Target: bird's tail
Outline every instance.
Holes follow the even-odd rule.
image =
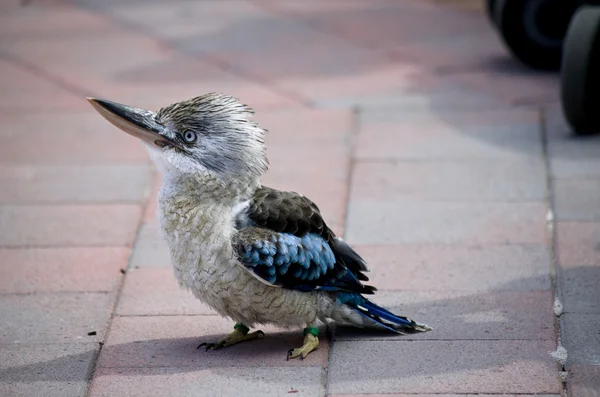
[[[357,294],[356,294],[350,299],[341,299],[346,300],[345,304],[364,317],[368,319],[372,322],[389,330],[397,333],[414,332],[425,332],[433,329],[427,325],[416,322],[409,318],[397,315],[382,307]]]

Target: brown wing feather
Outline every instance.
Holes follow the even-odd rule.
[[[365,261],[344,241],[336,237],[334,233],[326,224],[317,205],[306,197],[295,192],[281,191],[264,186],[255,192],[248,209],[248,216],[256,226],[263,227],[281,233],[289,233],[301,237],[308,233],[317,234],[327,241],[338,260],[357,276],[359,280],[367,281],[368,277],[361,272],[368,271]]]

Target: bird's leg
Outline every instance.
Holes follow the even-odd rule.
[[[307,357],[309,353],[318,348],[319,344],[318,333],[319,332],[317,327],[311,324],[303,330],[305,336],[303,346],[299,348],[289,350],[287,356],[287,360],[299,357],[303,360],[303,359]]]
[[[262,339],[264,336],[264,332],[259,330],[251,333],[249,333],[249,328],[245,325],[241,323],[236,323],[234,326],[234,330],[224,338],[214,343],[202,343],[196,348],[205,347],[207,352],[210,348],[215,350],[223,347],[227,347],[241,342],[257,339]]]

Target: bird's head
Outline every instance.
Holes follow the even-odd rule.
[[[206,176],[226,182],[233,181],[248,182],[257,180],[267,168],[266,150],[264,140],[265,131],[249,118],[253,113],[251,108],[240,103],[236,98],[223,94],[210,93],[164,107],[157,112],[132,107],[101,99],[88,98],[89,102],[101,115],[118,128],[142,140],[150,150],[153,158],[161,167],[183,174]]]

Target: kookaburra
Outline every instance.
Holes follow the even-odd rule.
[[[374,294],[375,288],[365,284],[367,267],[364,260],[326,225],[316,204],[298,193],[273,189],[262,185],[260,179],[268,164],[263,130],[251,118],[253,110],[229,95],[211,93],[170,105],[154,112],[99,99],[87,98],[93,107],[112,124],[143,141],[164,177],[158,199],[158,216],[162,235],[169,247],[175,274],[180,285],[188,289],[200,300],[220,314],[236,321],[233,331],[220,341],[200,345],[215,349],[264,336],[261,331],[249,333],[250,327],[260,324],[304,328],[304,346],[288,351],[288,358],[305,357],[319,345],[317,323],[333,320],[338,324],[360,326],[380,326],[394,332],[431,330],[428,326],[395,314],[375,304],[362,295]]]

